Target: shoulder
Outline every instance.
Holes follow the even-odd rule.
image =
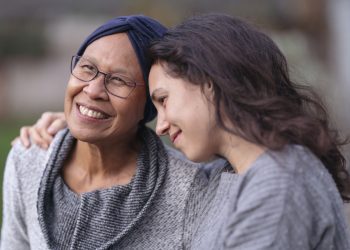
[[[347,244],[345,238],[347,229],[345,223],[346,219],[344,214],[341,200],[335,185],[323,164],[306,148],[290,144],[280,151],[268,151],[259,157],[246,172],[239,177],[237,192],[231,196],[228,212],[226,232],[226,243],[231,246],[254,246],[259,243],[261,247],[265,246],[271,249],[298,249],[310,247],[322,246],[326,249],[334,249],[330,247],[338,240],[340,244]]]
[[[168,154],[169,163],[168,166],[166,186],[170,186],[178,190],[178,192],[184,194],[186,193],[187,199],[193,196],[197,196],[199,191],[203,191],[208,186],[210,179],[208,175],[203,168],[203,164],[199,163],[195,163],[190,161],[184,157],[181,153],[176,151],[173,149],[166,146]]]
[[[313,153],[306,148],[298,145],[287,145],[283,150],[277,151],[267,151],[258,158],[244,174],[245,178],[253,178],[258,180],[260,179],[265,181],[269,178],[275,179],[278,178],[295,182],[305,182],[310,183],[310,181],[319,183],[324,182],[332,182],[332,178],[323,164]]]
[[[62,135],[63,131],[60,131],[56,136],[50,146],[47,150],[41,148],[34,144],[33,144],[28,148],[26,148],[19,142],[14,145],[10,151],[6,162],[5,171],[5,175],[7,179],[17,178],[24,184],[28,181],[28,185],[40,177],[50,156],[55,149],[57,145],[62,139]]]
[[[290,145],[279,151],[270,151],[261,156],[257,160],[246,173],[242,176],[239,195],[239,204],[249,206],[249,202],[260,204],[270,201],[274,206],[268,208],[269,212],[278,210],[284,217],[288,216],[293,218],[296,216],[307,218],[310,224],[312,220],[325,222],[327,219],[330,224],[336,220],[334,216],[336,213],[341,214],[343,208],[341,199],[336,186],[332,178],[323,164],[307,148],[296,145]]]
[[[169,163],[169,171],[175,171],[180,175],[185,175],[193,173],[196,173],[201,166],[201,164],[195,163],[188,160],[183,154],[176,150],[166,145],[165,146],[168,155]]]
[[[42,149],[36,145],[32,145],[28,148],[26,148],[19,142],[14,145],[9,154],[7,160],[6,165],[5,172],[9,172],[21,176],[31,176],[34,170],[42,163],[45,158],[47,154],[47,150]]]
[[[216,173],[218,169],[222,169],[226,165],[226,161],[222,159],[215,159],[212,161],[204,163],[196,163],[189,160],[179,151],[167,145],[165,145],[169,158],[169,162],[170,168],[176,168],[178,171],[186,173],[191,172],[197,172],[201,173],[198,175],[205,175],[208,179],[215,171]]]

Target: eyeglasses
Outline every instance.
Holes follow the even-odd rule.
[[[118,73],[105,73],[100,71],[92,62],[85,58],[80,56],[72,56],[71,67],[71,74],[78,79],[84,82],[89,82],[93,80],[101,73],[104,77],[104,86],[108,93],[114,96],[125,99],[132,93],[136,86],[143,86],[143,83],[137,83],[126,76],[122,75]]]

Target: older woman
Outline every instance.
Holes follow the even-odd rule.
[[[184,210],[191,186],[199,188],[206,182],[190,163],[182,161],[165,148],[159,138],[144,124],[155,116],[155,110],[147,94],[147,81],[150,65],[145,49],[153,39],[161,36],[166,29],[154,20],[144,16],[126,16],[113,19],[98,28],[87,38],[71,61],[71,76],[68,83],[65,98],[64,109],[68,127],[57,135],[47,151],[34,146],[27,149],[18,144],[13,147],[7,159],[4,181],[4,212],[1,236],[1,249],[157,249],[178,249],[182,246]]]

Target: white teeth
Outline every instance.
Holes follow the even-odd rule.
[[[79,108],[80,113],[84,115],[85,116],[87,116],[93,118],[99,119],[103,119],[107,118],[106,115],[105,115],[100,112],[89,109],[86,107],[80,105]]]

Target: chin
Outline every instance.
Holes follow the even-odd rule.
[[[211,155],[200,154],[192,152],[183,152],[188,159],[193,162],[199,163],[203,162],[207,162],[211,161],[216,157]]]
[[[80,141],[86,142],[89,143],[93,143],[98,138],[94,138],[97,136],[95,136],[90,132],[92,131],[85,131],[81,129],[79,129],[69,128],[70,132],[74,138]]]

